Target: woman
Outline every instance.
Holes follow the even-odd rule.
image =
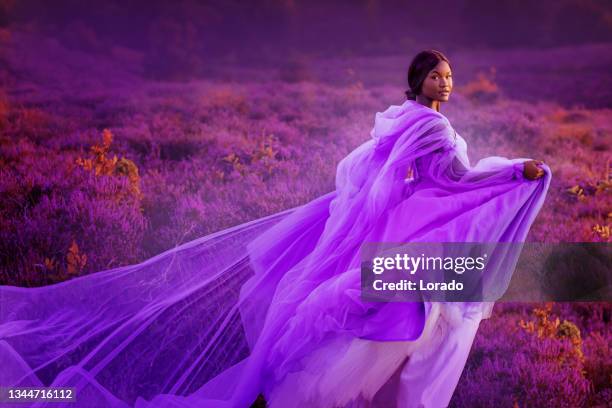
[[[43,288],[0,287],[0,363],[7,368],[0,376],[0,386],[75,386],[77,406],[156,407],[247,407],[262,394],[270,407],[341,407],[360,406],[439,407],[448,405],[464,366],[480,320],[491,315],[492,302],[365,302],[360,299],[360,246],[367,242],[523,242],[544,200],[552,176],[549,167],[538,161],[491,156],[470,166],[466,143],[439,111],[453,89],[450,61],[436,50],[419,52],[409,67],[407,101],[377,114],[371,137],[338,164],[335,190],[301,206],[195,240],[139,264],[102,272]],[[485,277],[485,283],[506,283],[516,261],[516,254],[498,255],[500,267]]]

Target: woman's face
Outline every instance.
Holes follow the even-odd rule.
[[[448,101],[453,86],[451,70],[449,64],[445,61],[441,61],[429,72],[422,85],[421,94],[433,100],[444,102]]]

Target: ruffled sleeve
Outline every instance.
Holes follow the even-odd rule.
[[[523,176],[525,162],[533,159],[527,158],[515,158],[511,159],[500,156],[492,156],[481,159],[473,167],[470,163],[467,154],[467,147],[464,140],[459,136],[456,143],[451,146],[446,145],[426,156],[419,158],[414,164],[414,178],[431,180],[439,184],[451,187],[458,185],[470,185],[478,187],[506,182],[532,182]],[[544,172],[549,172],[548,166],[543,165]]]
[[[467,165],[455,152],[451,151],[446,154],[448,154],[450,163],[444,168],[442,160],[439,167],[432,167],[434,176],[439,182],[456,183],[462,183],[485,184],[493,182],[519,181],[526,180],[523,175],[524,162],[531,159],[525,158],[521,158],[509,159],[505,157],[497,156],[492,156],[484,158],[478,161],[476,165],[472,167]]]

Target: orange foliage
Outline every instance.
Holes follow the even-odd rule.
[[[76,164],[89,171],[93,171],[96,176],[104,175],[109,176],[115,175],[124,176],[128,178],[130,182],[130,190],[138,199],[142,198],[140,187],[140,180],[138,168],[134,162],[123,157],[119,158],[115,155],[111,158],[107,157],[112,143],[113,136],[109,129],[103,129],[102,144],[95,144],[89,149],[94,156],[90,158],[77,158]]]
[[[77,244],[74,239],[68,251],[66,258],[67,271],[69,275],[79,275],[84,268],[87,262],[87,257],[85,254],[81,254]]]
[[[47,127],[51,121],[51,118],[49,114],[39,109],[35,108],[25,108],[21,110],[20,120],[21,122],[32,128],[36,128],[38,129]]]
[[[557,123],[574,123],[583,122],[587,121],[590,117],[590,113],[589,111],[574,109],[569,111],[561,107],[557,107],[554,111],[547,116],[550,121]]]
[[[246,114],[248,111],[248,104],[244,95],[236,93],[229,88],[220,88],[210,92],[205,98],[204,103],[211,108],[222,109],[230,109],[242,114]]]
[[[265,139],[259,142],[257,146],[252,153],[252,162],[262,161],[267,172],[269,176],[274,169],[274,161],[276,158],[278,151],[274,150],[273,146],[276,141],[275,137],[272,135],[268,135]]]
[[[611,229],[609,225],[604,225],[596,224],[596,225],[592,227],[592,231],[598,234],[601,238],[606,239],[610,239],[611,235]]]
[[[584,172],[590,180],[577,184],[565,190],[567,193],[575,197],[580,201],[585,201],[588,196],[597,196],[609,192],[612,188],[612,169],[610,160],[607,160],[605,164],[603,173],[592,169],[594,168],[590,163]]]
[[[589,122],[590,114],[588,111],[576,110],[569,111],[563,108],[557,108],[547,116],[551,125],[551,135],[554,140],[564,140],[577,141],[585,146],[592,146],[595,139],[593,125]]]
[[[248,164],[253,165],[256,163],[260,162],[266,174],[271,175],[276,165],[278,151],[273,148],[276,138],[272,135],[268,135],[262,140],[260,140],[254,148],[249,152],[244,153],[242,157],[233,152],[230,153],[222,157],[222,161],[230,165],[232,170],[238,173],[242,176],[246,174]],[[215,178],[222,181],[225,180],[226,173],[217,169],[214,174]]]
[[[223,161],[230,164],[233,168],[234,170],[238,172],[242,175],[244,175],[245,169],[245,167],[240,160],[240,157],[238,156],[234,153],[231,153],[224,157],[223,156]]]
[[[499,95],[499,87],[495,84],[494,79],[489,79],[489,77],[494,78],[495,74],[495,69],[491,67],[489,74],[481,73],[483,72],[477,74],[476,79],[468,83],[461,88],[461,92],[465,94],[468,98],[476,100],[483,99],[481,100],[489,101],[494,100]]]
[[[557,124],[556,128],[554,131],[554,137],[559,140],[575,140],[579,142],[585,146],[592,146],[594,139],[592,127],[590,124],[586,123],[582,124],[578,123],[563,123],[561,124]]]
[[[44,265],[47,271],[54,271],[57,267],[57,263],[55,259],[51,258],[51,259],[47,257],[44,261]]]
[[[582,349],[582,342],[580,330],[576,325],[567,320],[560,321],[558,317],[553,319],[550,315],[552,310],[553,302],[546,302],[544,308],[534,308],[532,312],[537,320],[526,322],[521,319],[518,325],[528,332],[536,334],[538,338],[556,338],[554,339],[568,338],[572,345],[571,349],[560,354],[558,361],[561,364],[573,361],[581,364],[585,361]]]

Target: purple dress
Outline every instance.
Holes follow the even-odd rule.
[[[410,100],[377,113],[371,137],[338,164],[335,190],[304,205],[194,240],[139,264],[101,272],[42,288],[0,287],[0,367],[0,386],[71,386],[76,388],[77,402],[66,406],[167,407],[248,407],[261,392],[271,407],[447,406],[459,379],[480,321],[490,316],[493,302],[440,303],[436,302],[371,303],[360,301],[360,246],[367,241],[414,242],[523,242],[546,196],[552,171],[544,164],[545,176],[533,182],[522,177],[524,158],[489,157],[472,166],[468,160],[466,143],[442,114]],[[499,258],[500,268],[485,277],[485,285],[509,281],[517,254]]]

